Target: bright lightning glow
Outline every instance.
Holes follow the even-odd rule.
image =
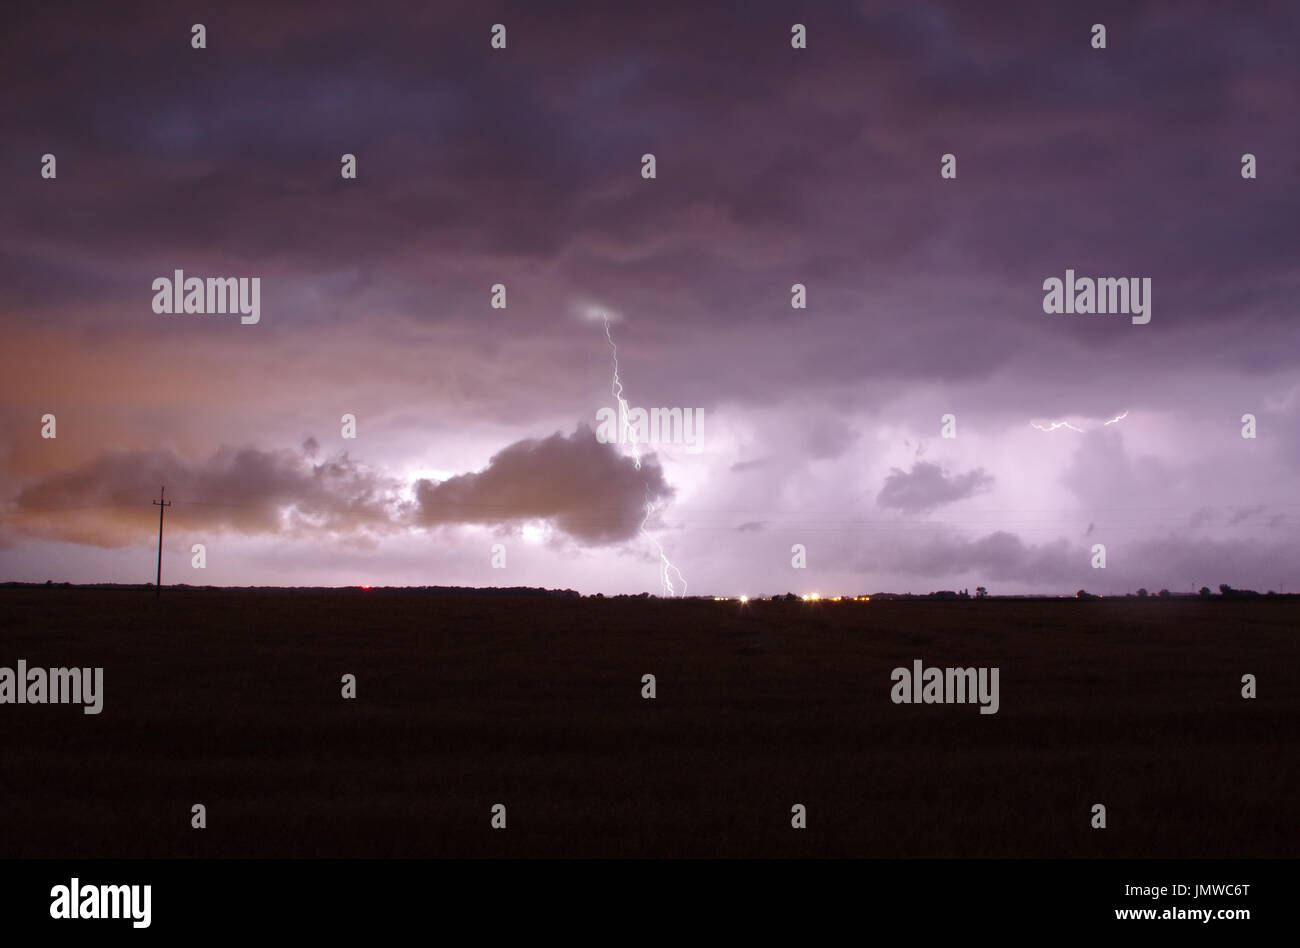
[[[616,345],[613,341],[608,317],[602,314],[605,332],[611,351],[613,373],[611,391],[618,404],[621,429],[620,441],[626,438],[631,447],[636,469],[641,470],[641,459],[635,428],[629,421],[630,408],[623,394],[623,386],[620,379]],[[678,595],[673,580],[674,574],[681,585],[681,596],[686,596],[687,583],[683,574],[667,557],[660,543],[646,528],[647,523],[659,507],[649,498],[647,485],[645,514],[640,525],[640,532],[650,541],[659,555],[661,588],[666,595],[672,597]]]
[[[1104,427],[1118,422],[1122,420],[1128,416],[1128,411],[1124,411],[1123,413],[1115,417],[1108,421],[1104,422]]]

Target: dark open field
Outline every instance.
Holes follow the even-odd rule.
[[[434,597],[416,592],[167,590],[159,603],[150,591],[53,588],[0,589],[0,666],[105,666],[105,710],[96,717],[69,706],[0,705],[0,857],[466,856],[1293,857],[1300,853],[1296,788],[1300,710],[1300,601],[1113,600],[803,603]],[[933,666],[1000,666],[1000,713],[980,716],[976,705],[895,706],[890,700],[890,671],[918,658]],[[508,830],[489,828],[491,805],[508,805]],[[1107,804],[1108,829],[1089,828],[1090,807]],[[808,829],[789,828],[793,803],[808,806]],[[1259,676],[1259,698],[1239,696],[1244,672]],[[193,803],[208,807],[208,829],[189,828]],[[357,700],[339,697],[344,672],[358,676]],[[657,675],[657,700],[639,697],[644,673]]]

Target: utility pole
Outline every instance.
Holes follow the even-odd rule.
[[[165,485],[160,488],[160,500],[152,503],[160,508],[158,557],[157,566],[156,589],[156,598],[160,598],[161,580],[162,543],[163,535],[163,519],[165,507],[170,506],[172,502],[165,502]]]

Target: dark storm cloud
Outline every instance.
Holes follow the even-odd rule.
[[[229,530],[249,535],[353,535],[466,524],[500,526],[527,520],[545,520],[583,544],[606,544],[634,537],[644,517],[646,501],[662,502],[673,494],[653,456],[645,458],[639,470],[610,445],[600,443],[589,428],[581,427],[572,435],[520,441],[496,454],[484,470],[434,482],[422,479],[414,484],[415,501],[404,498],[401,480],[363,466],[346,453],[323,461],[315,460],[320,445],[309,437],[300,451],[223,448],[203,461],[190,461],[173,453],[140,451],[106,454],[70,471],[54,474],[22,489],[4,518],[10,542],[15,534],[104,546],[123,546],[140,541],[157,510],[151,505],[160,485],[167,485],[168,522],[181,529]]]
[[[1238,588],[1253,588],[1261,592],[1269,590],[1297,592],[1294,564],[1300,561],[1300,538],[1292,526],[1255,539],[1224,539],[1175,534],[1143,540],[1136,544],[1123,561],[1108,563],[1107,573],[1117,569],[1130,586],[1137,584],[1157,585],[1189,591],[1204,585],[1217,592],[1220,582]]]
[[[977,538],[948,535],[921,538],[903,537],[858,558],[857,567],[866,572],[885,571],[906,578],[945,579],[954,583],[967,576],[1009,584],[1014,588],[1053,589],[1067,594],[1080,587],[1093,591],[1131,592],[1141,586],[1193,591],[1205,584],[1216,591],[1219,583],[1263,591],[1296,584],[1291,564],[1300,561],[1300,541],[1292,530],[1279,527],[1273,535],[1258,539],[1222,539],[1187,533],[1174,533],[1111,544],[1106,569],[1093,569],[1091,548],[1061,539],[1032,544],[1009,532],[1000,530]]]
[[[581,426],[570,437],[557,433],[547,438],[517,442],[494,456],[486,469],[439,482],[417,481],[415,522],[426,525],[456,523],[502,524],[525,519],[546,519],[571,536],[586,543],[599,544],[625,540],[635,535],[645,515],[646,501],[663,501],[672,494],[654,457],[644,458],[639,470],[630,457],[619,454],[613,445],[599,442],[589,427]]]
[[[131,19],[87,4],[77,27],[97,42],[69,45],[63,20],[30,11],[7,30],[18,105],[4,125],[9,171],[2,233],[24,235],[0,247],[4,300],[36,306],[140,296],[156,273],[224,265],[265,275],[265,307],[278,324],[352,317],[367,308],[440,321],[480,318],[490,283],[507,281],[522,335],[552,327],[575,291],[614,301],[655,323],[719,328],[747,358],[720,364],[712,346],[684,354],[671,381],[697,402],[724,390],[771,398],[787,387],[874,376],[954,379],[985,376],[1016,358],[1046,352],[1079,367],[1107,348],[1115,373],[1150,361],[1152,344],[1181,357],[1280,366],[1279,333],[1293,333],[1296,283],[1289,250],[1300,236],[1300,192],[1287,185],[1297,166],[1289,111],[1296,94],[1294,5],[1259,4],[1225,15],[1220,5],[1131,4],[1094,14],[1110,26],[1110,49],[1092,50],[1083,19],[1030,2],[975,9],[963,4],[682,4],[374,4],[360,17],[351,5],[316,4],[308,17],[235,2],[210,14],[208,51],[190,50],[187,25],[165,4],[143,4]],[[1155,330],[1138,339],[1100,320],[1048,320],[1040,313],[1041,281],[1069,266],[1090,273],[1139,273],[1155,277]],[[737,332],[789,319],[788,286],[797,279],[811,288],[798,344],[756,353]],[[61,153],[58,190],[29,171],[46,147]],[[1258,152],[1266,174],[1243,183],[1236,165],[1243,150]],[[69,85],[66,76],[91,72],[115,75],[111,86]],[[959,180],[939,181],[938,156],[957,153]],[[789,49],[789,24],[808,23],[809,50]],[[360,179],[339,180],[338,156],[357,153]],[[509,26],[509,50],[488,49],[490,23]],[[639,157],[656,152],[660,179],[640,181]],[[1209,348],[1205,342],[1228,311],[1236,329]]]
[[[955,579],[963,574],[974,574],[991,580],[1061,587],[1083,572],[1081,565],[1087,563],[1085,549],[1073,550],[1064,539],[1037,544],[1027,544],[1017,536],[1005,531],[997,531],[976,539],[955,536],[933,537],[926,540],[906,538],[892,542],[887,549],[880,549],[865,556],[859,561],[862,569],[928,578],[949,577]]]
[[[877,502],[880,506],[893,508],[913,513],[927,511],[942,505],[969,498],[993,485],[994,479],[980,468],[966,473],[949,475],[938,464],[918,460],[908,472],[896,468],[892,469],[877,497]]]
[[[1244,522],[1255,516],[1265,512],[1266,509],[1264,505],[1254,505],[1249,507],[1239,509],[1233,514],[1229,520],[1229,525],[1236,525]]]
[[[11,526],[31,536],[106,546],[124,546],[141,540],[140,526],[156,516],[158,510],[150,505],[163,484],[173,505],[167,511],[169,522],[183,529],[229,530],[246,534],[344,533],[390,527],[396,481],[365,468],[346,454],[319,463],[292,451],[224,447],[202,461],[189,460],[168,451],[139,451],[105,454],[71,471],[55,474],[21,490],[7,519]]]

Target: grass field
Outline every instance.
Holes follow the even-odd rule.
[[[142,589],[0,588],[0,666],[104,666],[104,709],[97,717],[70,706],[0,705],[0,857],[472,856],[1294,857],[1300,853],[1296,784],[1300,737],[1300,601],[1092,600],[812,603],[432,596],[412,591],[165,590],[161,601]],[[1000,667],[1000,712],[981,716],[976,705],[894,705],[890,671],[916,659],[931,665]],[[508,829],[489,828],[494,803],[507,805]],[[1241,676],[1258,675],[1258,699],[1241,698]],[[807,806],[807,830],[790,828],[791,805]],[[1107,805],[1107,829],[1090,828],[1092,804]],[[339,695],[344,673],[358,676],[356,700]],[[207,829],[189,826],[194,803],[207,806]],[[641,675],[657,677],[657,699],[641,698]]]

